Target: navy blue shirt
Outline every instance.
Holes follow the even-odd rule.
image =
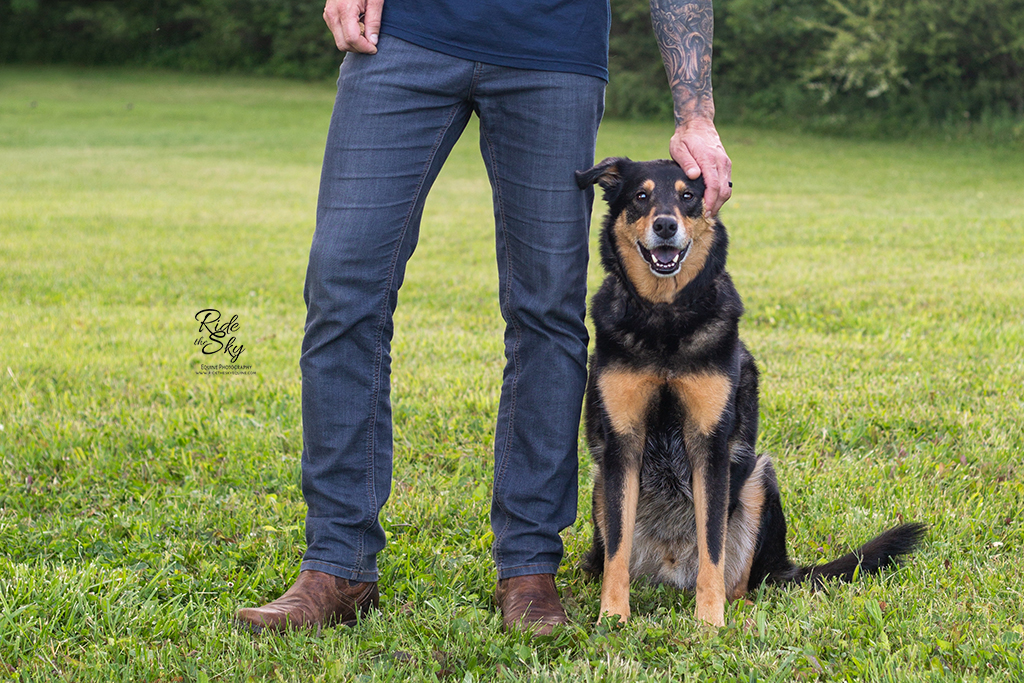
[[[577,73],[608,79],[607,59],[610,22],[609,0],[384,0],[381,32],[429,49],[453,56],[480,62],[518,68]]]

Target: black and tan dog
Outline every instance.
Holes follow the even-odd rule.
[[[607,277],[591,304],[596,333],[586,399],[586,429],[595,467],[593,502],[594,543],[583,567],[593,574],[604,573],[600,614],[629,618],[629,577],[640,575],[696,592],[696,617],[711,624],[723,626],[725,599],[737,599],[762,583],[852,578],[856,568],[873,573],[913,550],[925,526],[911,523],[888,530],[856,551],[819,567],[799,567],[788,559],[785,541],[786,527],[771,459],[754,453],[758,426],[758,373],[754,360],[737,334],[743,305],[725,268],[728,235],[722,222],[703,217],[703,180],[691,180],[671,161],[636,162],[613,157],[576,176],[581,189],[598,182],[609,205],[599,244]]]

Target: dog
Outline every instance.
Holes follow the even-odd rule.
[[[600,236],[600,255],[607,277],[591,302],[595,336],[585,401],[586,432],[595,467],[593,499],[593,545],[582,565],[590,574],[603,574],[599,620],[609,616],[628,620],[630,578],[640,575],[696,593],[696,619],[722,627],[726,599],[741,599],[760,584],[853,579],[857,571],[874,574],[916,549],[926,526],[914,523],[893,527],[853,552],[827,564],[802,568],[787,557],[786,528],[777,481],[769,456],[755,453],[758,424],[758,371],[753,357],[738,336],[738,322],[745,309],[725,267],[729,236],[721,221],[704,216],[702,177],[692,181],[673,161],[634,162],[626,158],[609,158],[575,176],[581,189],[600,184],[609,208]]]

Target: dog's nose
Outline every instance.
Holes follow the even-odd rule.
[[[656,235],[662,238],[668,238],[673,236],[677,231],[677,223],[674,217],[666,216],[662,216],[655,219],[653,224],[653,228]]]

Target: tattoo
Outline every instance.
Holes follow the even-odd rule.
[[[713,23],[712,0],[650,0],[652,24],[663,59],[673,97],[676,127],[697,116],[713,119],[714,113],[711,78]]]

